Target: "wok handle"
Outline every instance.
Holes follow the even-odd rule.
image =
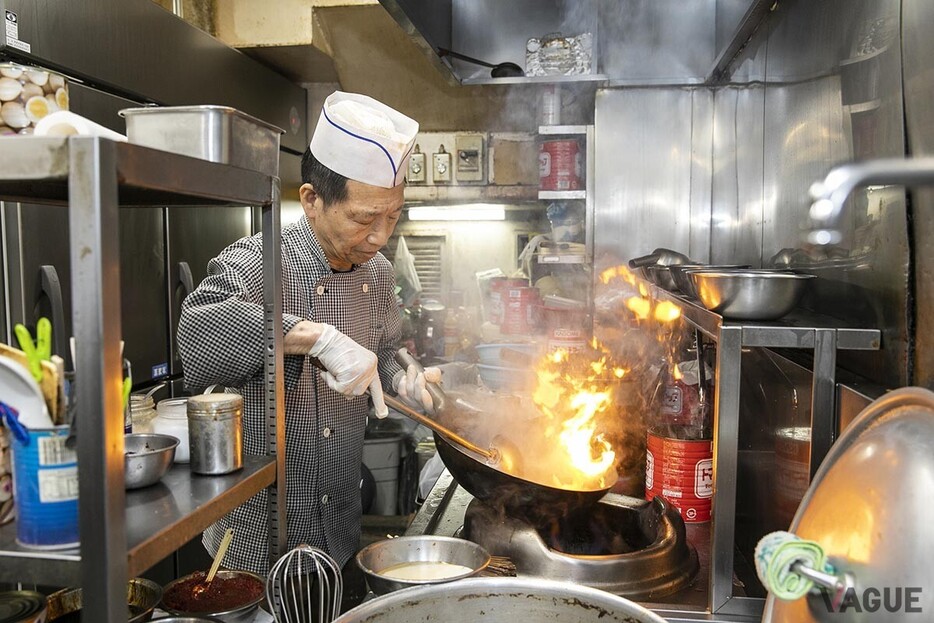
[[[432,419],[411,408],[403,402],[392,396],[384,394],[384,402],[390,407],[443,436],[455,444],[486,458],[489,462],[494,463],[499,461],[499,454],[494,450],[480,448]],[[397,355],[397,359],[401,365],[406,365],[401,357],[403,352],[408,359],[421,370],[423,369],[419,363],[403,347]],[[316,357],[309,357],[313,366],[321,370],[327,369]],[[444,401],[448,401],[440,387],[434,386],[440,394]]]
[[[450,401],[440,386],[434,383],[426,383],[426,388],[430,395],[436,412],[439,413],[445,413],[450,407]],[[403,347],[398,350],[396,354],[396,360],[404,369],[408,369],[408,367],[414,365],[419,372],[423,372],[424,369],[418,360],[417,360]]]
[[[444,437],[453,443],[465,449],[484,457],[491,462],[498,462],[498,457],[496,453],[488,449],[484,449],[472,443],[428,417],[409,407],[398,399],[388,395],[384,395],[384,400],[387,405]]]
[[[630,268],[638,268],[654,264],[659,260],[660,256],[659,252],[654,252],[654,253],[629,260],[628,264]]]

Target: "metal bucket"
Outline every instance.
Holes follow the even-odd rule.
[[[211,475],[227,474],[241,469],[243,465],[243,399],[239,394],[202,394],[188,399],[187,412],[189,426],[190,468],[193,473]]]

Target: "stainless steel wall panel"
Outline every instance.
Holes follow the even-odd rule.
[[[690,220],[688,256],[697,261],[708,262],[710,253],[711,207],[713,156],[714,99],[713,91],[706,89],[691,90],[692,98],[691,154],[690,165]]]
[[[793,4],[786,10],[778,9],[767,41],[762,248],[763,263],[783,248],[802,248],[807,226],[808,187],[831,167],[845,161],[885,157],[901,157],[905,151],[897,30],[891,28],[899,19],[899,3],[895,0]],[[855,194],[846,223],[842,223],[843,241],[827,255],[811,250],[799,267],[820,277],[804,303],[819,311],[883,329],[883,351],[876,353],[842,354],[840,365],[887,385],[901,385],[908,381],[908,245],[904,193],[899,189],[865,189]]]
[[[760,87],[718,89],[715,95],[714,148],[712,186],[710,261],[717,263],[746,263],[758,267],[761,260],[763,186],[763,159],[764,89]]]
[[[596,96],[595,129],[596,168],[594,234],[595,259],[599,268],[617,264],[661,246],[687,252],[691,247],[692,186],[693,156],[695,149],[709,154],[709,147],[692,145],[695,97],[693,89],[601,90]],[[709,189],[709,181],[698,182]],[[709,196],[696,200],[709,202]]]
[[[913,156],[934,156],[934,103],[931,96],[934,91],[934,73],[931,69],[934,58],[934,5],[928,0],[902,0],[902,56],[904,64],[906,126],[909,152]],[[934,390],[934,188],[911,190],[913,218],[915,310],[916,308],[914,383]]]
[[[632,0],[625,2],[600,2],[600,38],[602,70],[614,84],[690,84],[703,82],[715,59],[717,4],[716,0],[696,0],[689,2],[674,0]]]

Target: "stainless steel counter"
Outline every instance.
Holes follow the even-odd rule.
[[[706,610],[708,590],[710,551],[710,524],[687,524],[687,539],[697,552],[701,570],[691,586],[666,598],[664,603],[642,603],[669,621],[699,621],[745,622],[758,621],[758,616],[709,615]],[[429,534],[441,536],[453,536],[463,525],[466,508],[474,498],[458,484],[446,469],[431,490],[406,531],[405,535],[418,535]]]

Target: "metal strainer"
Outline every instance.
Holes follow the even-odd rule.
[[[339,565],[323,550],[303,544],[286,553],[272,567],[266,581],[266,597],[269,608],[277,623],[329,623],[339,616],[343,592],[343,582]]]

